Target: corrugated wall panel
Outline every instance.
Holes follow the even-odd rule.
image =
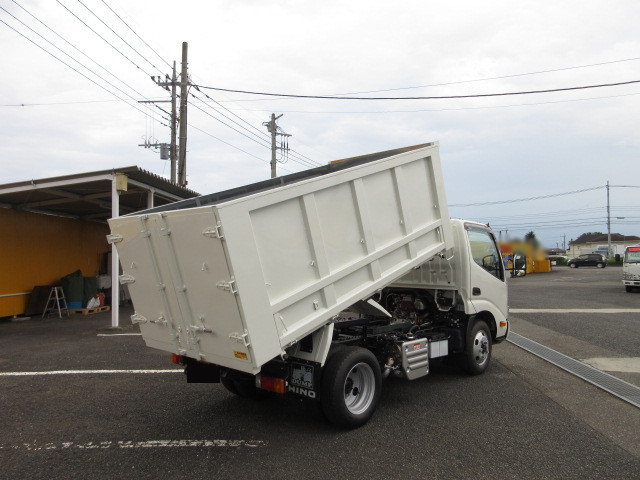
[[[106,224],[0,208],[0,317],[19,315],[25,312],[28,299],[27,295],[5,297],[1,295],[30,292],[34,285],[47,285],[57,283],[61,277],[79,269],[82,270],[84,276],[94,276],[99,274],[103,254],[110,250],[105,237],[110,232]]]

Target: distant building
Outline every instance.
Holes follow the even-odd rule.
[[[591,233],[583,234],[575,240],[570,243],[568,253],[569,257],[575,257],[583,254],[592,253],[600,253],[606,257],[608,248],[608,239],[606,233]],[[616,233],[611,233],[611,245],[612,255],[619,254],[623,254],[626,247],[640,244],[640,237],[636,236],[627,236]]]

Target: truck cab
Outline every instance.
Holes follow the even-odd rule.
[[[623,284],[625,287],[626,292],[631,292],[635,288],[640,288],[640,246],[633,246],[631,247],[627,247],[624,255],[623,266]]]

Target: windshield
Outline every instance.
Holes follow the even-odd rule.
[[[503,281],[504,277],[500,253],[493,237],[489,232],[483,229],[471,228],[467,228],[468,236],[472,254],[474,261],[488,272]]]
[[[625,263],[640,263],[640,247],[631,247],[630,248],[629,247],[625,253],[624,262]]]

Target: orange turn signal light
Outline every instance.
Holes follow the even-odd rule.
[[[500,327],[505,327],[507,326],[507,322],[505,321],[501,321],[500,323]]]
[[[181,364],[183,360],[183,356],[172,353],[171,359],[172,363],[177,364]]]
[[[258,375],[257,378],[258,381],[256,382],[258,387],[266,390],[281,394],[285,394],[285,383],[286,383],[284,379],[262,375]]]

